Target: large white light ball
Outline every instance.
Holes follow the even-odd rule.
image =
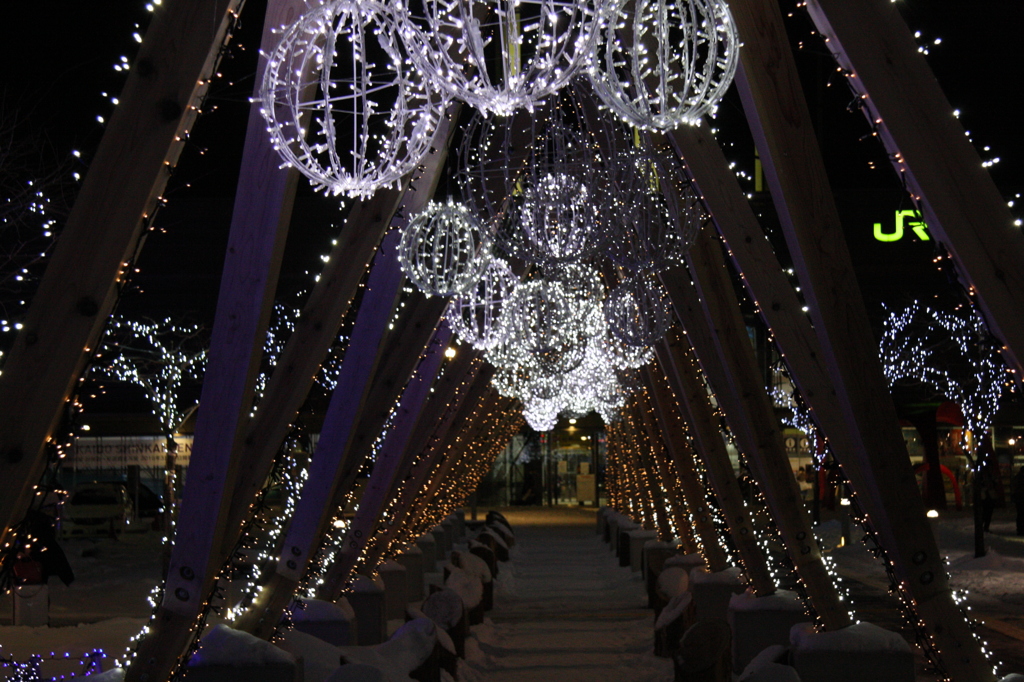
[[[610,16],[614,17],[603,31],[594,66],[588,75],[600,100],[625,122],[643,129],[671,130],[681,125],[698,125],[705,114],[713,114],[733,79],[738,65],[739,38],[725,0],[634,0],[618,0],[616,8]],[[625,11],[629,4],[633,4],[632,15]]]
[[[499,323],[501,312],[519,281],[506,262],[499,258],[492,258],[486,269],[476,285],[465,294],[453,300],[449,306],[446,316],[451,329],[461,340],[480,350],[487,350],[496,346],[504,340],[504,331]]]
[[[261,112],[266,119],[272,142],[287,166],[296,167],[316,188],[333,195],[367,197],[383,186],[395,185],[416,166],[431,146],[432,137],[447,104],[447,97],[408,64],[408,53],[400,37],[407,20],[404,4],[357,0],[335,0],[310,9],[293,24],[284,29],[277,47],[270,53],[260,92]]]
[[[628,346],[644,347],[652,345],[663,337],[671,325],[671,313],[668,294],[659,279],[652,275],[633,277],[624,281],[611,291],[604,303],[604,312],[609,332]]]
[[[411,52],[414,62],[436,86],[480,111],[504,116],[523,108],[530,110],[565,85],[582,70],[589,68],[604,12],[605,0],[423,0],[425,18],[410,26],[410,43],[418,46]]]
[[[403,271],[418,288],[428,295],[453,296],[466,294],[476,286],[490,262],[489,240],[477,221],[465,206],[449,200],[444,203],[430,202],[425,210],[413,218],[403,230],[398,251],[398,257]]]

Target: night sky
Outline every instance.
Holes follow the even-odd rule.
[[[11,0],[0,4],[0,56],[4,72],[0,97],[4,118],[19,117],[23,132],[56,158],[81,150],[83,173],[102,133],[98,116],[108,116],[125,76],[113,68],[125,56],[132,61],[137,45],[132,33],[144,31],[149,15],[142,0]],[[167,191],[169,204],[160,214],[139,263],[141,273],[119,307],[124,314],[171,315],[211,323],[226,240],[265,0],[248,0],[234,44],[220,70],[225,76],[213,85],[207,108],[216,110],[202,117]],[[803,41],[805,48],[796,52],[810,106],[870,312],[879,317],[880,303],[927,295],[949,281],[930,264],[935,245],[905,239],[900,244],[883,244],[871,238],[874,221],[891,225],[896,210],[910,208],[879,142],[860,139],[870,132],[862,113],[847,108],[853,98],[805,13],[788,0],[782,4],[793,44]],[[1024,52],[1020,48],[1020,31],[1024,24],[1024,4],[1016,0],[898,0],[911,29],[921,31],[921,43],[930,47],[929,62],[984,158],[1000,157],[991,174],[1006,199],[1024,191],[1024,136],[1020,131]],[[302,182],[282,277],[281,297],[294,299],[294,293],[310,286],[320,253],[325,253],[339,216],[335,203],[309,191]],[[723,103],[717,125],[729,158],[749,174],[754,173],[753,149],[734,90]],[[1019,200],[1015,215],[1024,215]]]

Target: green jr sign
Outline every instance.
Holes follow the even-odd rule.
[[[930,241],[926,223],[923,222],[920,212],[915,210],[900,210],[895,212],[895,230],[891,232],[884,232],[882,223],[874,223],[873,232],[875,240],[883,242],[895,242],[902,239],[906,229],[910,229],[922,241]]]

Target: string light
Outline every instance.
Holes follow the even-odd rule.
[[[395,185],[418,164],[429,149],[435,129],[447,106],[447,98],[423,79],[417,70],[408,66],[409,55],[402,40],[407,20],[405,6],[364,0],[334,0],[310,9],[283,31],[278,45],[269,56],[259,99],[273,144],[287,166],[299,169],[317,189],[336,196],[369,197],[379,188]]]

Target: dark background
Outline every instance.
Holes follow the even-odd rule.
[[[169,203],[159,214],[138,265],[140,269],[118,308],[124,315],[177,318],[212,324],[251,92],[265,0],[247,0],[234,41],[225,58],[199,123],[166,192]],[[108,117],[126,76],[113,68],[124,56],[132,61],[137,45],[132,33],[144,33],[150,15],[143,0],[39,0],[32,2],[10,1],[0,4],[0,64],[4,65],[0,101],[5,118],[18,117],[23,133],[39,141],[40,153],[59,160],[80,149],[83,173],[104,129],[96,116]],[[876,325],[881,319],[881,302],[895,303],[954,291],[952,274],[938,271],[932,262],[937,244],[916,242],[908,236],[898,243],[880,243],[871,237],[873,222],[883,222],[890,230],[895,210],[911,208],[880,143],[873,139],[862,112],[848,108],[853,97],[804,11],[783,0],[782,7],[798,61],[810,106],[868,307]],[[940,0],[898,0],[910,28],[919,31],[936,75],[984,158],[1000,157],[991,174],[1007,200],[1024,191],[1024,136],[1020,134],[1023,60],[1019,36],[1024,23],[1024,4],[1016,0],[979,0],[969,3]],[[341,218],[337,202],[312,193],[302,180],[283,270],[279,297],[290,301],[310,286]],[[714,123],[730,160],[752,177],[754,170],[753,147],[735,91],[729,92]],[[755,198],[771,230],[770,199]]]

